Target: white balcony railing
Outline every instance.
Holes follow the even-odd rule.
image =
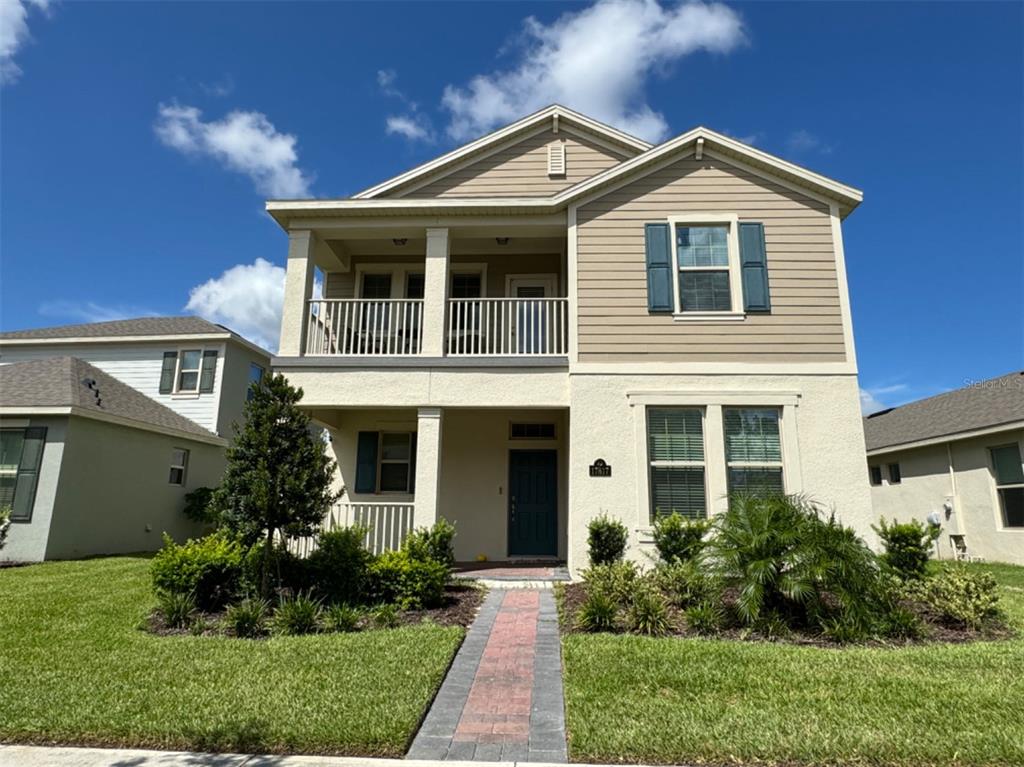
[[[568,298],[473,298],[469,299],[449,299],[447,325],[447,353],[453,356],[538,356],[566,355],[568,351]]]
[[[413,528],[414,503],[366,502],[344,502],[335,505],[326,517],[322,527],[323,531],[358,525],[367,529],[363,544],[371,553],[378,554],[386,550],[397,550],[407,535]],[[289,539],[288,546],[291,551],[301,557],[308,556],[316,547],[315,537]]]
[[[422,342],[423,299],[315,299],[308,301],[309,313],[306,341],[306,355],[415,355],[420,353]]]

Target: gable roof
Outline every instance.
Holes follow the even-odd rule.
[[[952,437],[1014,424],[1024,425],[1024,371],[1016,371],[997,378],[975,383],[960,389],[867,416],[864,420],[866,446],[869,452],[879,451],[943,437]]]
[[[561,105],[556,104],[547,107],[430,161],[420,165],[354,195],[352,199],[367,199],[374,198],[426,176],[440,171],[447,166],[469,159],[546,123],[552,123],[557,119],[559,123],[578,127],[611,142],[631,153],[642,152],[651,148],[651,144]]]
[[[114,378],[93,365],[74,357],[62,356],[9,364],[0,366],[0,413],[66,410],[70,414],[116,421],[124,425],[180,434],[219,444],[226,443],[205,428]]]
[[[77,324],[0,332],[0,342],[11,342],[91,340],[124,340],[146,338],[162,339],[178,336],[202,336],[224,338],[231,338],[269,357],[270,353],[226,327],[195,316],[171,316],[167,317],[146,317],[94,323]]]

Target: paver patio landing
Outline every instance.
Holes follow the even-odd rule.
[[[407,758],[488,761],[567,762],[560,650],[555,602],[551,589],[494,589],[489,593],[409,751]]]

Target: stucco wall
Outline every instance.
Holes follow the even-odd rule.
[[[37,483],[31,520],[27,522],[12,522],[6,545],[0,551],[0,561],[42,561],[45,555],[51,520],[60,482],[68,420],[66,416],[54,417],[36,417],[29,419],[5,419],[0,422],[0,426],[23,428],[27,426],[43,427],[47,429],[40,471]]]
[[[951,477],[946,443],[869,457],[868,464],[882,466],[883,485],[870,487],[875,516],[889,519],[925,521],[930,513],[939,512],[944,519],[939,551],[944,559],[952,556],[949,534],[964,534],[969,554],[992,561],[1001,561],[1024,565],[1024,529],[1004,528],[988,449],[1016,441],[1024,449],[1024,431],[1019,430],[949,443],[955,475]],[[887,466],[899,462],[902,481],[895,485],[889,484]],[[953,511],[947,518],[943,506],[948,501],[952,503]]]
[[[258,354],[239,344],[228,343],[222,370],[222,380],[220,386],[220,407],[218,415],[218,433],[223,437],[230,440],[234,435],[232,423],[242,424],[244,407],[249,386],[249,375],[250,365],[254,363],[262,367],[266,376],[271,373],[270,359]]]
[[[741,392],[740,396],[779,397],[780,401],[798,395],[794,421],[783,423],[782,442],[791,441],[784,468],[788,491],[799,490],[835,510],[840,519],[857,530],[872,546],[878,542],[870,528],[873,519],[866,477],[864,441],[857,382],[855,376],[655,375],[573,375],[570,380],[569,494],[570,514],[568,564],[573,573],[587,566],[587,523],[601,512],[622,519],[630,530],[629,556],[640,562],[650,562],[644,552],[654,553],[645,530],[649,527],[648,510],[639,508],[639,482],[647,483],[646,450],[637,444],[636,421],[643,418],[643,406],[630,406],[629,393],[651,392],[668,402],[673,394],[703,396],[709,399],[730,392]],[[613,466],[611,478],[589,477],[588,466],[600,457]],[[722,464],[708,469],[724,472],[724,453],[715,453],[708,444],[707,460]],[[706,441],[721,440],[720,435],[705,434]],[[721,499],[709,498],[709,502],[721,506]]]

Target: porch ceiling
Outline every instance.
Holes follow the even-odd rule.
[[[454,236],[450,243],[451,256],[472,255],[506,255],[544,253],[560,253],[565,245],[564,231],[560,236],[523,236],[519,232],[503,235],[498,233],[488,236]],[[407,230],[398,230],[385,236],[381,233],[375,237],[350,237],[325,239],[326,244],[336,253],[343,252],[353,256],[407,256],[417,259],[424,258],[426,243],[421,231],[415,233]],[[497,242],[498,237],[508,237],[508,243],[503,245]],[[395,243],[396,239],[405,239],[405,243]]]

